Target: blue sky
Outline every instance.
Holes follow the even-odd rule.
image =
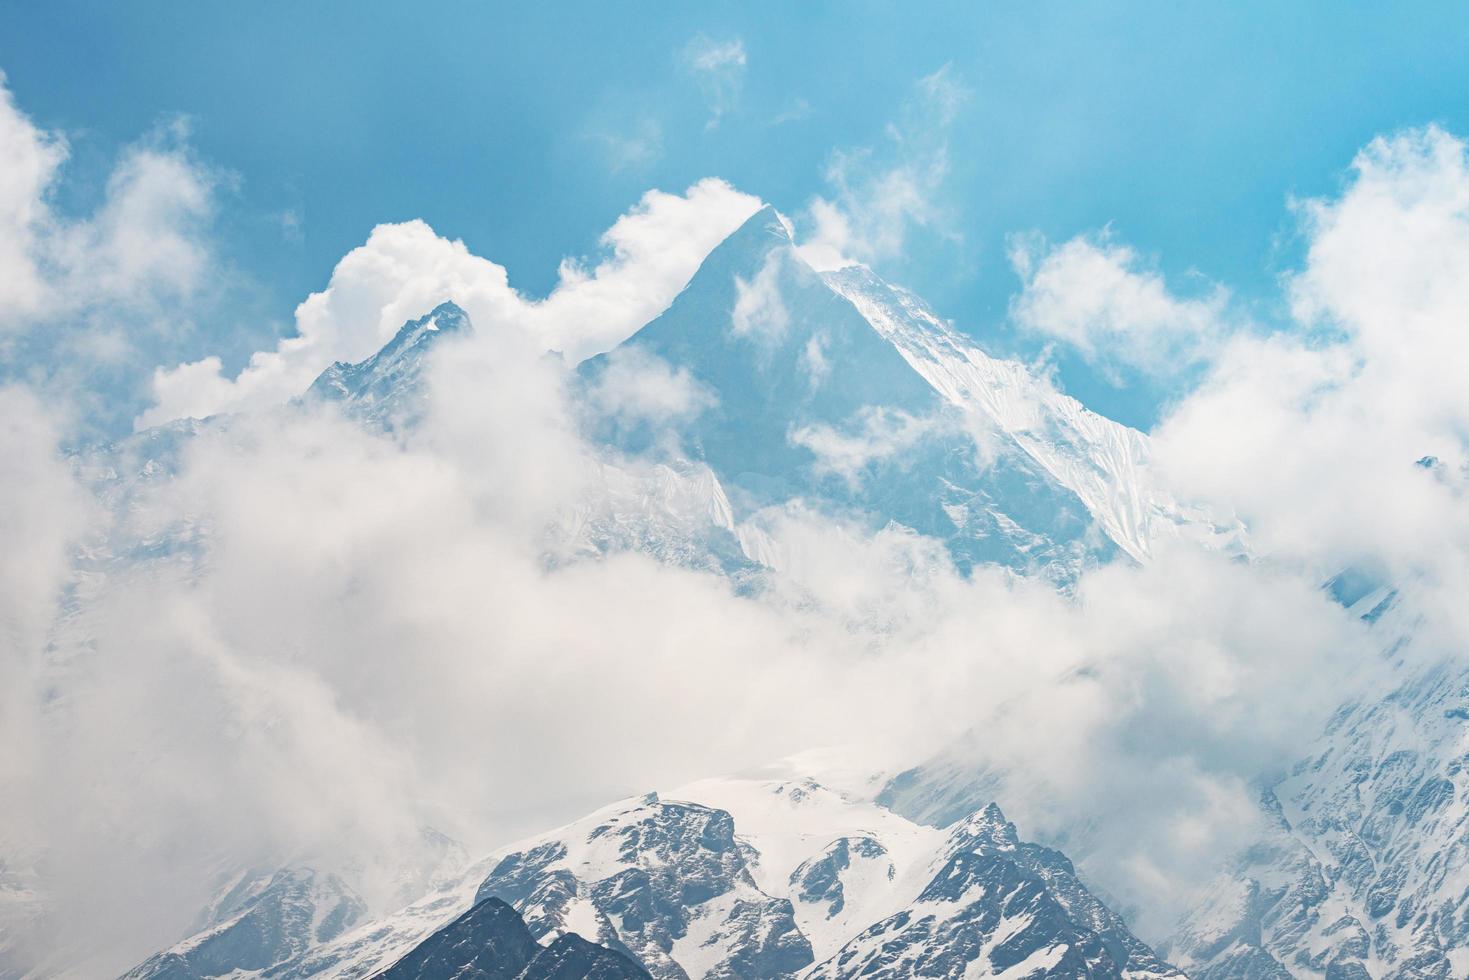
[[[877,168],[901,152],[889,129],[905,122],[908,142],[936,123],[911,115],[915,84],[940,69],[964,93],[943,133],[946,168],[928,189],[931,221],[873,264],[998,350],[1034,354],[1039,344],[1006,326],[1007,304],[1019,285],[1005,254],[1007,235],[1036,231],[1055,243],[1108,226],[1182,292],[1224,282],[1238,307],[1268,323],[1279,300],[1278,277],[1298,259],[1289,199],[1335,192],[1355,151],[1376,134],[1433,121],[1469,133],[1469,12],[1453,4],[990,4],[672,5],[629,12],[606,4],[511,8],[483,3],[145,4],[0,2],[0,63],[16,101],[42,128],[66,133],[72,153],[57,193],[61,210],[91,207],[120,148],[179,116],[187,119],[193,156],[225,179],[215,236],[233,271],[230,303],[204,318],[178,348],[182,360],[220,351],[233,365],[291,328],[291,311],[377,223],[417,217],[507,267],[517,288],[536,295],[552,287],[560,258],[594,251],[597,237],[649,187],[677,191],[716,174],[794,215],[816,195],[832,195],[832,161]],[[1104,413],[1147,426],[1178,382],[1100,376],[1063,352],[1059,375],[1067,388]],[[744,66],[715,79],[690,67],[696,52],[738,42]]]

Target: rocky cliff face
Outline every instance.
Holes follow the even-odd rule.
[[[1069,860],[1057,851],[1020,841],[1015,828],[993,804],[953,827],[938,853],[933,876],[910,905],[865,929],[809,974],[813,977],[1101,977],[1183,977],[1128,931],[1124,923],[1081,885]]]
[[[1123,921],[1087,890],[1069,861],[1058,852],[1024,841],[993,804],[946,830],[920,826],[868,801],[832,790],[809,778],[745,778],[706,780],[669,793],[631,799],[493,855],[476,865],[459,885],[448,887],[395,915],[370,923],[262,975],[274,977],[371,976],[389,964],[464,961],[475,945],[465,911],[512,906],[525,926],[505,943],[549,943],[550,950],[570,936],[636,960],[653,977],[1152,977],[1182,976],[1130,932]]]
[[[591,943],[572,933],[562,935],[546,946],[539,945],[515,910],[500,900],[489,897],[428,938],[378,976],[384,980],[646,980],[648,973],[626,956]]]

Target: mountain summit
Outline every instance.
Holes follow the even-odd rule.
[[[472,326],[466,312],[451,301],[445,301],[423,317],[406,322],[388,343],[372,356],[358,363],[335,362],[320,375],[308,390],[306,397],[343,403],[349,412],[360,418],[383,425],[404,424],[415,416],[422,393],[421,376],[424,369],[424,359],[437,341],[446,336],[471,333]]]
[[[1148,482],[1146,436],[1090,412],[1018,363],[990,358],[941,320],[911,294],[889,285],[863,266],[818,274],[800,255],[780,214],[766,206],[713,251],[667,310],[615,349],[580,365],[582,385],[594,396],[639,367],[682,378],[698,393],[694,410],[659,418],[608,411],[598,422],[598,435],[627,452],[660,448],[704,462],[716,473],[741,521],[796,498],[848,516],[860,515],[874,528],[893,522],[944,542],[960,569],[988,562],[1065,581],[1086,565],[1105,561],[1120,550],[1141,561],[1158,533],[1188,527],[1219,533],[1202,515],[1188,513]]]

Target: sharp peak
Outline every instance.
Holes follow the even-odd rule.
[[[768,248],[772,245],[784,245],[794,247],[791,225],[773,205],[767,204],[755,212],[724,240],[724,244],[743,242],[751,244],[764,243]]]
[[[445,300],[423,316],[406,321],[399,329],[394,337],[384,346],[383,351],[399,346],[424,332],[427,327],[436,332],[454,332],[472,329],[472,323],[466,311],[451,300]]]
[[[772,231],[784,238],[792,239],[792,226],[788,219],[772,204],[766,203],[746,220],[745,224],[759,223],[769,226]]]
[[[446,299],[422,316],[408,321],[404,324],[404,328],[417,324],[422,324],[427,321],[448,318],[452,321],[456,321],[455,326],[469,323],[469,317],[466,311],[451,299]]]
[[[1014,824],[1007,820],[997,803],[991,802],[962,821],[957,829],[957,835],[966,839],[980,838],[995,846],[1014,846],[1019,844],[1018,833]]]

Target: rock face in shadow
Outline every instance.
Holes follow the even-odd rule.
[[[545,947],[536,942],[528,926],[513,908],[497,898],[487,898],[434,934],[378,976],[382,980],[644,980],[650,975],[628,956],[591,943],[574,934],[564,934]]]

